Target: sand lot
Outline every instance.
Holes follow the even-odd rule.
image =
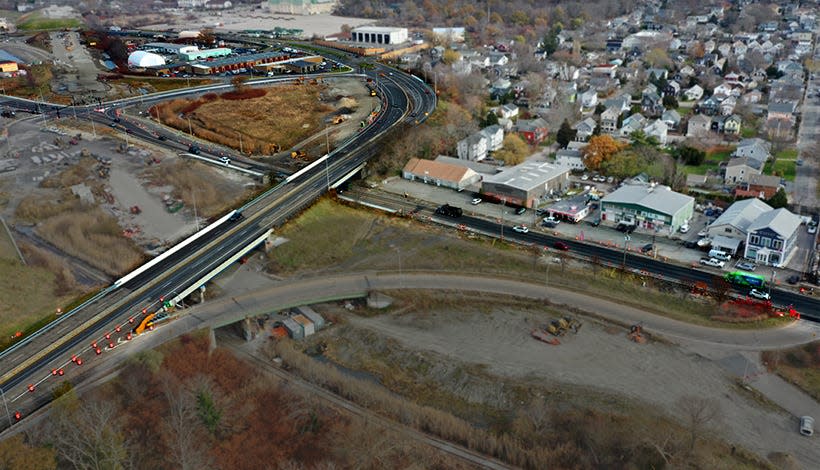
[[[717,427],[729,442],[735,442],[764,456],[773,451],[786,451],[797,457],[806,468],[820,468],[820,448],[812,439],[801,439],[797,433],[794,418],[775,407],[761,404],[739,393],[732,376],[717,364],[700,356],[685,352],[677,346],[655,342],[641,345],[628,341],[623,329],[614,329],[586,320],[579,334],[564,337],[560,346],[547,345],[531,338],[529,334],[535,315],[531,312],[496,310],[489,314],[432,312],[421,317],[414,315],[385,315],[369,318],[349,316],[349,322],[356,326],[369,329],[399,341],[408,349],[433,352],[451,357],[455,360],[486,365],[489,372],[508,377],[541,377],[546,385],[552,382],[574,384],[650,403],[675,414],[674,404],[683,395],[707,396],[719,402],[722,418]]]
[[[293,29],[303,29],[303,38],[309,38],[315,35],[324,36],[341,32],[341,26],[345,24],[354,27],[375,23],[373,19],[332,16],[327,14],[311,15],[298,15],[276,14],[270,12],[266,9],[258,9],[244,7],[215,13],[189,12],[181,12],[169,17],[163,23],[144,26],[143,29],[167,30],[165,29],[188,30],[206,28],[212,28],[216,31],[269,30],[278,27]],[[191,14],[195,15],[196,19],[187,19]]]

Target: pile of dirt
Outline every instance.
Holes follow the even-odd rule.
[[[343,97],[336,102],[336,108],[339,109],[350,109],[350,110],[354,109],[358,106],[358,102],[354,99],[349,97]]]

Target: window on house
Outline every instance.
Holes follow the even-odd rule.
[[[782,248],[783,244],[784,243],[780,240],[775,240],[774,242],[773,240],[772,247],[774,249],[779,250]]]
[[[732,231],[732,229],[730,228],[726,228],[724,229],[725,233],[731,233]]]
[[[749,239],[749,243],[752,245],[760,245],[760,237],[756,235],[752,235]]]

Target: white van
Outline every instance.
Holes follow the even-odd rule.
[[[730,260],[731,256],[728,253],[718,249],[713,249],[708,252],[709,257],[718,259],[722,261],[726,261]]]

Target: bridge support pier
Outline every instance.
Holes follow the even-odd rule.
[[[209,330],[209,347],[208,351],[209,355],[216,349],[217,345],[216,337],[215,335],[215,331],[213,327],[212,326]]]
[[[255,329],[251,318],[247,317],[242,321],[241,326],[244,338],[248,342],[254,339],[255,335]]]

